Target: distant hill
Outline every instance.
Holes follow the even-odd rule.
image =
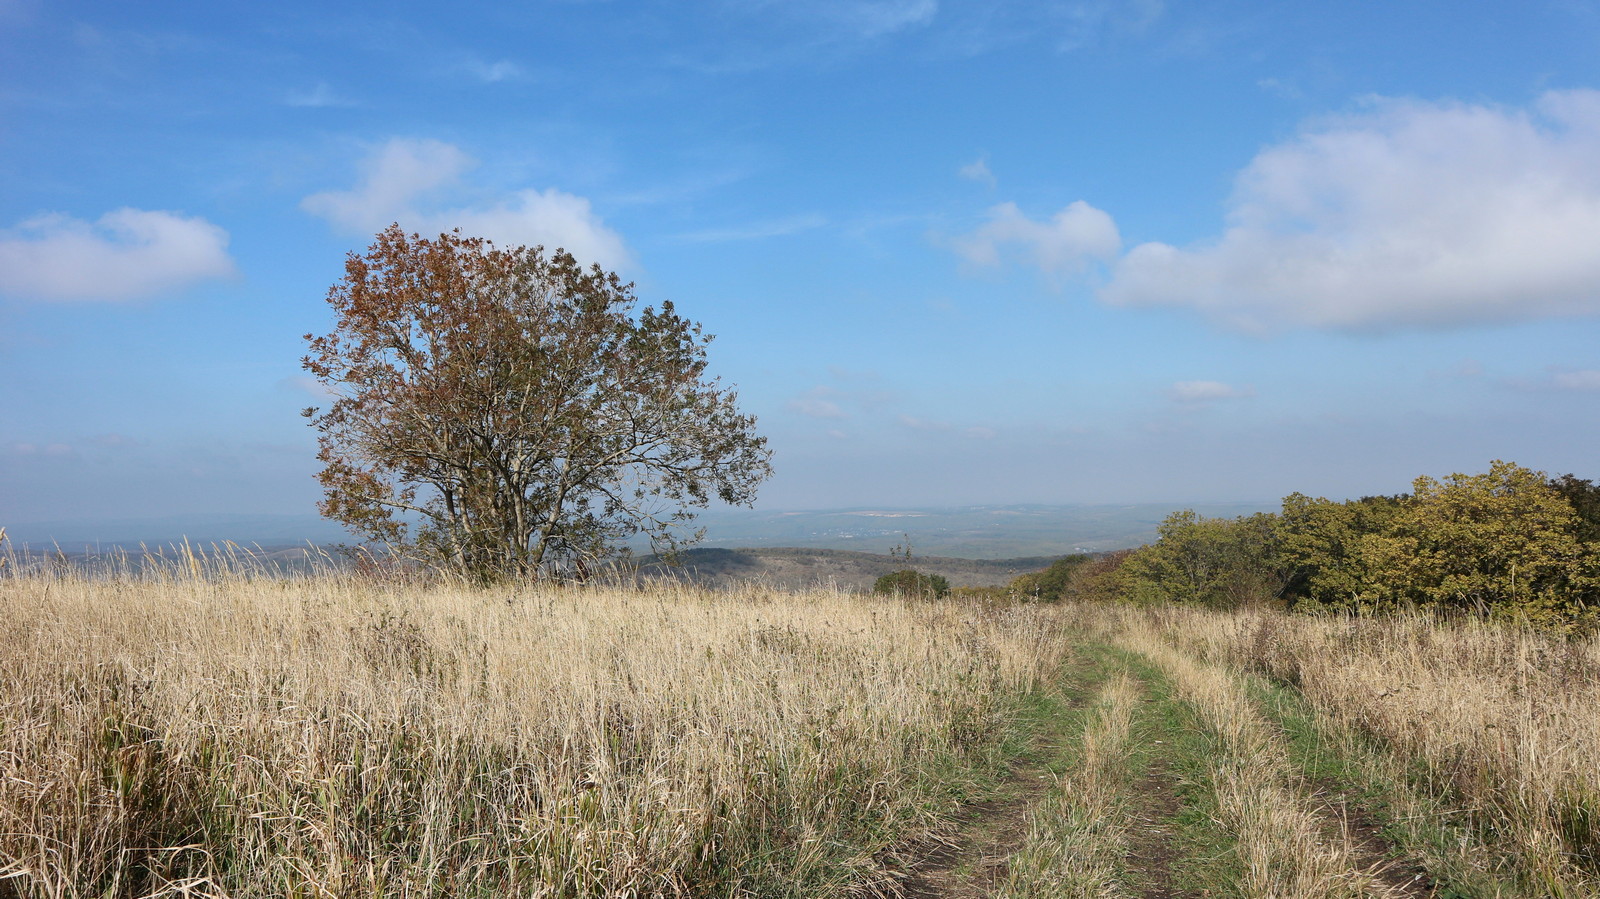
[[[644,576],[680,579],[712,587],[724,587],[753,582],[784,589],[802,589],[825,586],[868,591],[880,575],[908,567],[905,559],[885,554],[811,548],[701,548],[680,553],[677,563],[670,565],[652,557],[646,559],[639,572]],[[908,565],[923,572],[941,574],[954,586],[1002,586],[1019,574],[1048,567],[1057,557],[1031,557],[983,560],[917,555]]]

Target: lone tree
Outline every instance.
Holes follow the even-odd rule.
[[[755,433],[755,418],[739,413],[734,390],[705,375],[708,335],[665,303],[636,312],[632,286],[596,265],[585,269],[563,250],[547,256],[540,247],[497,248],[487,240],[451,233],[425,240],[392,224],[361,257],[352,253],[327,299],[338,319],[331,334],[306,337],[311,348],[302,365],[332,393],[332,404],[303,411],[318,431],[322,513],[362,535],[429,562],[479,577],[588,574],[591,562],[634,534],[646,534],[657,548],[677,546],[681,529],[713,495],[730,504],[748,504],[771,470],[766,440]]]

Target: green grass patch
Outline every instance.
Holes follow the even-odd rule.
[[[1211,776],[1211,762],[1222,750],[1220,740],[1209,732],[1189,705],[1176,697],[1164,673],[1137,654],[1109,646],[1106,651],[1145,685],[1148,697],[1134,717],[1134,750],[1129,757],[1132,789],[1138,790],[1141,784],[1159,784],[1172,791],[1176,806],[1152,822],[1169,835],[1167,868],[1172,878],[1170,886],[1176,890],[1219,897],[1244,895],[1237,888],[1244,874],[1235,836],[1217,823],[1220,817]],[[1140,887],[1149,887],[1150,873],[1134,873],[1134,880]],[[1151,803],[1159,797],[1144,797],[1144,802]]]

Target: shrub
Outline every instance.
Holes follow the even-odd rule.
[[[1044,570],[1019,575],[1010,582],[1009,589],[1015,593],[1046,601],[1059,601],[1065,597],[1073,574],[1082,566],[1092,561],[1094,557],[1087,554],[1072,554],[1057,560]]]
[[[940,575],[920,572],[913,569],[902,569],[882,576],[874,583],[873,593],[925,598],[939,598],[947,596],[950,592],[949,580]]]

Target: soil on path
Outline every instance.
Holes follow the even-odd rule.
[[[1052,756],[1069,736],[1057,730],[1057,721],[1035,734],[1030,751],[1014,761],[1008,775],[991,798],[969,804],[956,816],[951,830],[908,872],[900,886],[903,899],[979,899],[990,896],[1007,875],[1009,858],[1022,846],[1028,834],[1028,811],[1051,787],[1052,780],[1042,761]],[[1078,689],[1065,695],[1067,707],[1083,708],[1091,690],[1102,682],[1107,674],[1087,658],[1081,656],[1070,662],[1060,675],[1062,684],[1074,684]]]
[[[1048,787],[1048,777],[1042,769],[1030,764],[1018,764],[1012,770],[995,798],[970,804],[957,816],[951,833],[938,842],[901,883],[901,895],[906,899],[978,899],[991,895],[998,883],[1006,877],[1008,859],[1023,843],[1027,834],[1027,811]]]
[[[1127,868],[1137,873],[1142,896],[1148,899],[1184,899],[1201,894],[1179,889],[1175,883],[1174,862],[1181,858],[1171,823],[1180,813],[1182,804],[1179,794],[1176,774],[1158,759],[1132,786],[1132,798],[1135,804],[1133,819],[1128,830]]]

